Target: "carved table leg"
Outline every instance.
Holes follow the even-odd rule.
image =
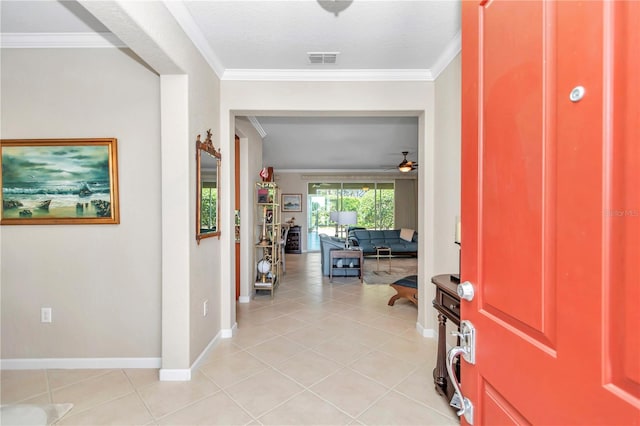
[[[439,312],[438,317],[439,328],[438,326],[438,344],[437,361],[436,366],[433,372],[435,387],[439,394],[446,395],[447,382],[446,357],[446,317]]]

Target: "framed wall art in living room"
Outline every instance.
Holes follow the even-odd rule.
[[[302,212],[302,194],[282,194],[282,198],[281,209],[284,212]]]
[[[96,138],[92,139],[0,139],[1,188],[2,208],[0,224],[6,225],[81,224],[119,224],[117,154],[117,138]]]

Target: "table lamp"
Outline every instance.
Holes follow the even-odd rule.
[[[339,212],[337,211],[331,211],[330,214],[330,221],[334,222],[335,224],[335,237],[338,237],[338,224]]]
[[[345,236],[346,234],[345,243],[345,248],[349,249],[348,226],[351,225],[355,225],[357,222],[357,211],[343,211],[338,213],[338,224],[345,227]]]

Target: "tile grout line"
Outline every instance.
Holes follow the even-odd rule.
[[[147,411],[147,412],[154,422],[155,423],[157,419],[155,417],[151,411],[150,407],[148,405],[142,396],[143,395],[140,395],[138,387],[134,384],[132,380],[129,376],[124,369],[122,371],[132,387],[133,388],[136,395],[139,399]]]

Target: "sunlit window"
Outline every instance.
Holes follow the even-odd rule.
[[[357,223],[351,226],[369,229],[394,229],[394,221],[395,191],[393,182],[333,182],[329,183],[317,182],[308,184],[308,215],[309,232],[314,232],[318,234],[324,233],[331,235],[344,236],[344,232],[331,218],[331,212],[346,211],[355,211],[357,215]]]

